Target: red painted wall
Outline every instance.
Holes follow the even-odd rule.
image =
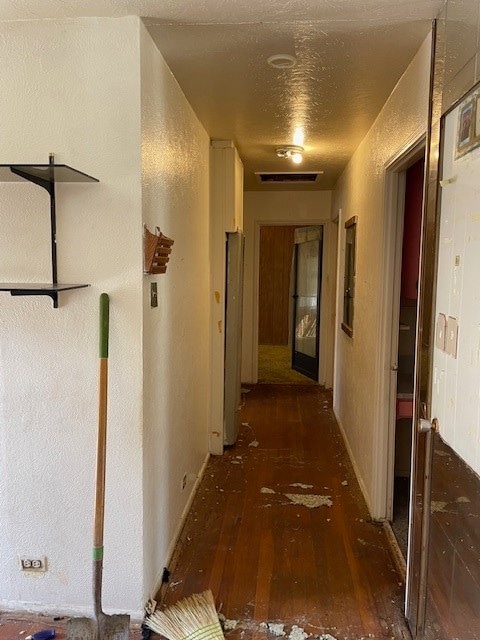
[[[418,293],[417,287],[418,281],[420,249],[424,170],[424,162],[423,158],[409,168],[406,173],[406,182],[404,228],[402,259],[401,298],[415,300]]]

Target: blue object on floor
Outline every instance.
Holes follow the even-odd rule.
[[[32,640],[48,640],[55,637],[55,630],[51,629],[46,629],[48,630],[43,630],[34,634],[31,636]]]

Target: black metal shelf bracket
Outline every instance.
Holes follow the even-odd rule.
[[[51,260],[52,282],[54,285],[58,285],[57,274],[57,262],[56,239],[56,215],[55,192],[55,178],[54,155],[49,153],[49,166],[47,179],[33,175],[16,167],[12,166],[11,171],[15,174],[43,188],[49,193],[50,201],[50,229],[51,251]],[[51,295],[54,302],[54,308],[58,308],[58,296],[55,292],[55,298]]]
[[[53,308],[58,309],[58,292],[56,291],[27,290],[25,289],[12,289],[9,293],[13,296],[37,296],[42,295],[47,296],[51,298],[53,302]]]
[[[51,298],[54,308],[58,308],[58,292],[88,287],[88,284],[59,284],[57,274],[56,210],[55,189],[55,182],[99,182],[95,178],[66,165],[55,165],[54,154],[49,154],[49,165],[0,165],[0,181],[18,181],[16,177],[23,179],[43,188],[48,192],[50,201],[50,217],[51,271],[52,280],[50,284],[34,283],[22,283],[18,284],[8,283],[0,283],[0,291],[9,291],[12,296],[47,296]]]

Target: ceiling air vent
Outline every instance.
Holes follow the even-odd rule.
[[[254,172],[260,183],[270,184],[301,183],[315,183],[319,177],[323,174],[322,170],[317,172]]]

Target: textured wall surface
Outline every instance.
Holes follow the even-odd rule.
[[[98,297],[103,290],[111,295],[111,322],[104,604],[106,608],[140,613],[143,602],[141,578],[142,542],[141,416],[142,412],[141,344],[142,300],[139,61],[138,18],[2,23],[0,45],[0,146],[2,163],[45,163],[51,150],[58,160],[99,178],[100,184],[60,185],[57,190],[59,280],[91,283],[91,289],[61,294],[59,310],[54,310],[48,298],[13,298],[2,292],[0,299],[0,608],[25,608],[46,611],[82,611],[91,607],[91,551],[94,473],[97,421]],[[46,192],[30,184],[0,183],[0,281],[49,280],[49,204]],[[19,571],[18,556],[48,556],[48,572],[35,576]]]
[[[141,31],[142,189],[142,205],[143,219],[152,232],[156,225],[175,241],[166,274],[144,277],[143,334],[144,369],[144,583],[146,594],[152,589],[159,574],[167,564],[184,510],[208,451],[210,379],[210,355],[209,344],[210,326],[209,199],[209,139],[143,25]],[[150,282],[157,282],[159,307],[150,309]],[[182,492],[182,479],[187,474],[187,486]]]
[[[443,176],[445,180],[453,180],[442,188],[436,311],[436,319],[441,313],[458,321],[458,353],[455,358],[436,346],[434,353],[434,368],[432,402],[432,415],[439,420],[440,435],[476,472],[480,474],[480,423],[479,419],[480,401],[480,329],[478,313],[480,305],[478,278],[480,271],[480,222],[479,189],[480,147],[455,160],[454,153],[456,143],[459,111],[458,107],[446,118]]]
[[[303,225],[325,223],[324,252],[324,265],[322,297],[320,348],[320,382],[331,386],[331,372],[333,368],[333,329],[332,322],[334,307],[334,299],[336,227],[330,220],[331,214],[331,191],[309,192],[283,192],[279,193],[246,191],[245,196],[244,225],[245,237],[244,305],[243,320],[242,380],[246,382],[257,382],[258,348],[258,281],[260,224],[286,224]]]
[[[455,101],[459,99],[476,83],[480,81],[480,0],[448,0],[445,10],[441,13],[441,18],[445,22],[439,26],[445,29],[444,34],[446,50],[443,101],[443,112],[450,108]]]
[[[388,425],[376,423],[375,393],[381,376],[389,375],[379,363],[380,298],[383,287],[383,232],[385,201],[385,182],[386,168],[393,158],[414,142],[426,131],[430,64],[430,38],[428,38],[415,57],[382,110],[373,126],[353,157],[338,183],[334,195],[334,211],[341,210],[340,223],[337,326],[336,365],[334,388],[334,408],[343,430],[370,508],[376,517],[385,517],[384,513],[378,513],[375,496],[378,489],[377,468],[377,454]],[[353,339],[346,335],[340,328],[343,298],[344,250],[344,222],[353,216],[358,216],[354,326]]]

